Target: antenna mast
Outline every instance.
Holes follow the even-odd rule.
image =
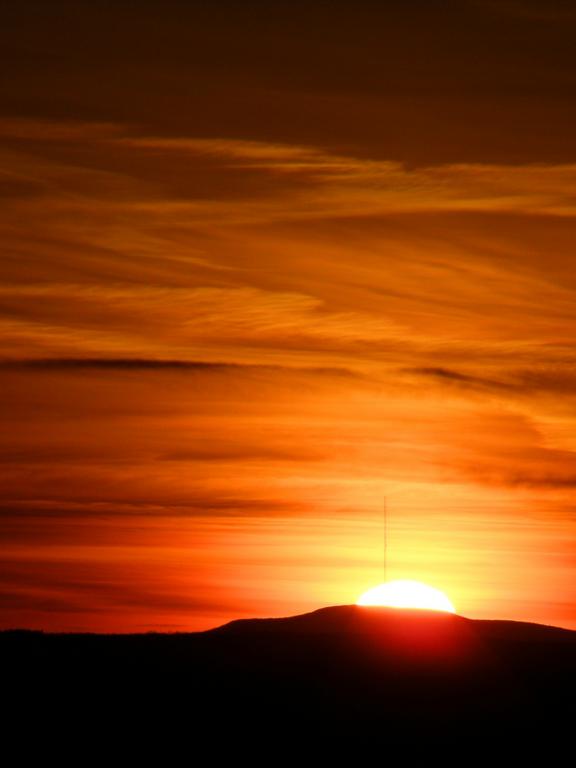
[[[388,582],[387,581],[387,559],[388,537],[387,527],[388,527],[388,518],[386,501],[386,497],[384,495],[384,502],[383,506],[384,518],[383,554],[383,567],[384,583]]]

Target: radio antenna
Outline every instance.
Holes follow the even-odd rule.
[[[384,515],[383,546],[383,567],[384,583],[388,582],[387,581],[387,560],[388,538],[388,517],[386,501],[386,497],[384,495],[383,511]]]

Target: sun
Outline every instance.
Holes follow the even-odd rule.
[[[394,580],[379,585],[363,593],[357,601],[358,606],[384,606],[388,607],[422,609],[455,613],[456,611],[452,603],[444,593],[437,589],[420,582],[411,580]]]

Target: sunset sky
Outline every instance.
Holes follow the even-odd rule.
[[[82,2],[5,0],[0,13],[1,88],[0,109],[0,409],[0,627],[119,632],[199,630],[248,616],[282,616],[350,602],[382,580],[383,498],[389,510],[389,576],[419,580],[443,590],[464,617],[525,620],[576,628],[576,8],[569,2],[506,0],[279,1],[89,0]]]

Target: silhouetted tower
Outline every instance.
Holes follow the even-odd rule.
[[[388,538],[388,515],[387,510],[386,497],[384,497],[383,510],[383,520],[384,524],[383,535],[383,567],[384,583],[388,582],[387,581],[387,560]]]

